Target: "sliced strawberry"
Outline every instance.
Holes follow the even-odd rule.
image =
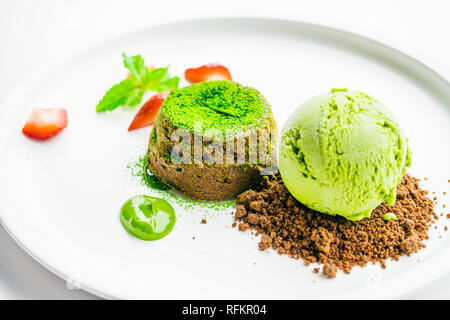
[[[213,80],[232,80],[231,75],[228,69],[224,66],[217,64],[207,64],[197,68],[190,68],[185,71],[185,77],[189,82],[194,83]]]
[[[46,109],[42,108],[40,109],[35,109],[31,114],[22,130],[23,133],[30,137],[37,139],[43,140],[48,139],[56,135],[62,131],[67,126],[68,122],[68,117],[66,109],[56,108],[50,108]]]
[[[144,127],[149,126],[153,124],[156,116],[161,106],[169,93],[165,92],[161,92],[153,96],[143,105],[134,118],[128,129],[130,131]]]

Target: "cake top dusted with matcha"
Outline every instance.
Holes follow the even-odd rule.
[[[201,122],[203,130],[207,130],[213,128],[225,133],[229,130],[234,131],[242,130],[244,131],[251,127],[264,125],[266,119],[271,113],[269,105],[263,96],[255,89],[230,81],[209,81],[196,84],[190,86],[175,90],[168,96],[162,107],[161,111],[170,122],[172,126],[189,130],[190,131],[194,130],[195,122]]]

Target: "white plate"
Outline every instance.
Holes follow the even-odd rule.
[[[312,273],[312,267],[273,252],[260,252],[257,248],[257,239],[230,227],[233,220],[231,211],[185,210],[175,205],[179,218],[175,230],[161,241],[147,242],[132,238],[120,225],[118,213],[122,203],[135,194],[151,193],[131,176],[127,165],[144,153],[150,128],[128,133],[126,129],[136,111],[119,110],[106,114],[97,114],[94,107],[106,90],[125,76],[120,54],[142,54],[149,64],[160,66],[170,64],[172,73],[182,76],[185,68],[217,61],[229,67],[235,81],[260,89],[271,104],[279,129],[294,108],[307,98],[335,87],[346,87],[366,91],[379,99],[395,113],[410,140],[414,154],[411,174],[429,179],[422,184],[438,193],[441,201],[436,207],[438,213],[442,212],[442,204],[449,201],[441,193],[448,190],[450,154],[448,140],[450,136],[450,85],[427,67],[395,50],[361,37],[319,26],[286,21],[259,19],[222,19],[184,22],[150,28],[110,41],[35,73],[10,94],[0,107],[0,214],[3,224],[18,243],[39,262],[63,278],[78,282],[85,290],[104,297],[119,298],[349,298],[389,298],[403,294],[447,272],[450,255],[450,240],[443,228],[446,219],[440,219],[437,230],[432,229],[428,247],[413,256],[389,263],[386,270],[371,265],[364,268],[355,268],[349,276],[339,272],[337,279],[329,280]],[[36,107],[65,107],[69,114],[69,127],[52,141],[39,143],[23,137],[21,129],[31,110]],[[207,218],[207,225],[199,224],[202,218]]]

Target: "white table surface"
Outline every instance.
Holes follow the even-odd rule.
[[[360,34],[387,44],[408,54],[429,66],[450,81],[450,1],[377,0],[373,1],[347,0],[334,1],[330,0],[291,1],[277,0],[230,0],[222,1],[212,0],[168,1],[136,0],[107,1],[101,0],[0,0],[0,101],[23,78],[36,67],[59,56],[83,49],[117,35],[156,24],[179,20],[207,17],[241,16],[283,18],[326,25]],[[37,263],[12,240],[4,229],[0,226],[0,299],[97,299],[92,295],[81,290],[69,289],[65,282]],[[409,299],[450,299],[450,273],[440,279],[403,297]]]

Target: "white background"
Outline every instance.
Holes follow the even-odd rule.
[[[36,67],[60,56],[72,53],[123,33],[160,23],[204,17],[243,16],[283,18],[326,25],[360,34],[387,44],[409,54],[429,66],[449,80],[450,76],[450,1],[388,1],[384,0],[368,1],[348,0],[332,1],[328,0],[300,1],[230,0],[150,1],[124,0],[120,1],[66,0],[0,0],[0,101],[23,78]],[[0,299],[88,299],[96,297],[79,290],[68,290],[65,282],[42,267],[17,246],[4,229],[0,227]],[[450,298],[450,274],[430,284],[403,298]]]

